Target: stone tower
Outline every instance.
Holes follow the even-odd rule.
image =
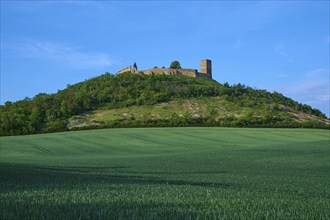
[[[206,74],[210,76],[212,79],[212,67],[211,60],[205,59],[206,60],[201,60],[200,63],[200,73]]]
[[[138,68],[137,67],[136,62],[134,62],[132,70],[132,73],[137,73],[138,72]]]

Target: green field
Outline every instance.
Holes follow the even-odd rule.
[[[330,219],[330,164],[329,159],[330,151],[329,142],[330,134],[328,130],[297,129],[249,129],[227,128],[142,128],[140,129],[110,129],[10,137],[1,137],[0,219]]]

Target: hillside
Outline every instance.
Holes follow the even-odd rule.
[[[262,90],[256,90],[241,84],[231,86],[227,83],[221,84],[213,80],[175,75],[159,75],[153,76],[125,73],[117,76],[107,73],[102,75],[68,87],[54,94],[48,94],[40,93],[31,99],[27,98],[13,103],[7,102],[0,107],[0,135],[16,135],[62,131],[73,129],[83,129],[107,127],[138,127],[161,126],[227,126],[250,127],[294,127],[329,128],[329,121],[323,113],[307,105],[299,103],[276,92],[272,93]]]

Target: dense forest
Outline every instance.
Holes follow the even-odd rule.
[[[266,104],[272,108],[267,110],[267,116],[258,119],[246,117],[241,118],[229,117],[219,121],[212,120],[212,114],[206,118],[187,118],[175,120],[143,121],[129,121],[116,122],[111,125],[107,125],[107,127],[130,127],[153,126],[229,126],[252,127],[307,127],[330,128],[327,124],[319,121],[304,123],[298,123],[291,118],[282,119],[275,117],[273,113],[280,111],[295,111],[325,119],[327,118],[322,112],[308,105],[299,103],[276,92],[271,93],[265,90],[257,90],[247,86],[240,84],[230,86],[228,83],[221,84],[210,79],[194,78],[178,75],[159,75],[151,76],[140,74],[135,74],[125,73],[118,76],[106,73],[102,75],[74,85],[68,85],[67,88],[59,91],[55,94],[49,94],[41,93],[32,98],[27,98],[13,103],[9,101],[0,106],[0,135],[18,135],[62,131],[68,130],[68,121],[70,117],[94,110],[99,109],[110,109],[119,108],[137,105],[152,105],[157,103],[166,102],[177,99],[221,96],[225,100],[236,103],[238,107],[247,106],[255,108],[263,107]]]

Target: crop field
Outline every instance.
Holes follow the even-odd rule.
[[[2,137],[0,155],[0,219],[330,219],[330,151],[329,142],[330,134],[328,130],[296,129],[249,129],[227,128],[142,128],[138,129],[107,129],[24,136]]]

